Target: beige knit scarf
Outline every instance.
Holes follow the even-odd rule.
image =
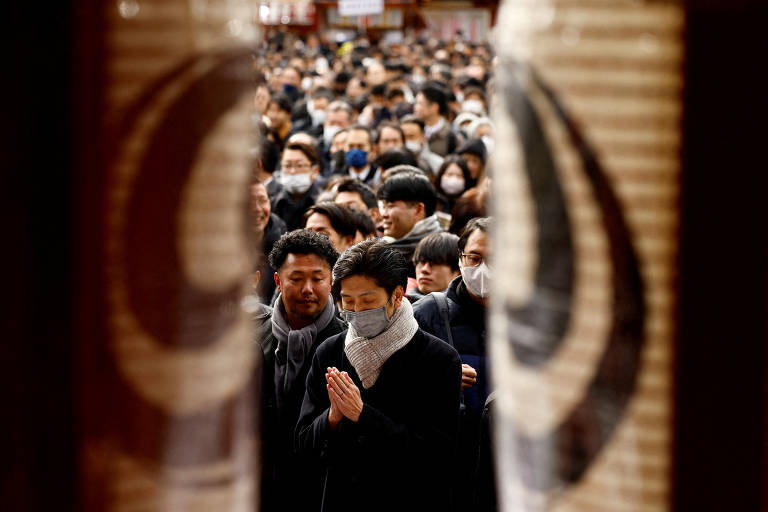
[[[395,311],[387,328],[380,334],[373,338],[366,338],[358,335],[350,324],[345,340],[345,353],[361,379],[364,388],[369,389],[374,385],[380,373],[382,367],[389,357],[402,348],[411,340],[419,327],[413,315],[413,309],[407,298],[403,297],[402,303]]]

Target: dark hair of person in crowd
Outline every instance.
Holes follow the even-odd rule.
[[[282,110],[287,113],[291,113],[293,107],[291,99],[286,94],[281,92],[274,95],[271,98],[268,105],[274,104],[278,106]]]
[[[336,190],[337,192],[354,192],[359,194],[362,200],[369,209],[377,207],[378,203],[375,194],[371,188],[359,180],[345,175],[338,183]]]
[[[487,214],[485,201],[486,196],[483,191],[476,187],[471,189],[462,195],[456,202],[451,212],[451,222],[449,228],[449,232],[459,234],[462,230],[472,218],[479,217],[485,217]]]
[[[479,230],[487,234],[490,222],[490,217],[475,217],[470,220],[462,230],[458,240],[458,251],[463,252],[469,238],[474,231]]]
[[[379,239],[369,239],[352,246],[346,249],[333,268],[333,276],[332,293],[336,301],[340,300],[341,282],[348,277],[356,276],[364,276],[373,280],[376,285],[384,289],[390,296],[399,285],[404,291],[407,287],[408,269],[405,259],[400,252],[392,248],[385,242]]]
[[[376,226],[374,221],[367,213],[347,208],[357,231],[365,239],[376,236]]]
[[[323,86],[316,87],[311,93],[310,96],[313,99],[321,98],[325,98],[332,102],[335,98],[334,92],[330,88]]]
[[[401,101],[397,98],[405,99],[405,94],[400,88],[392,87],[387,91],[386,98],[388,102],[394,102]]]
[[[461,155],[467,153],[475,155],[479,157],[484,165],[487,160],[487,150],[482,140],[478,138],[473,138],[464,142],[455,152],[456,154]]]
[[[301,151],[307,158],[312,166],[316,165],[319,160],[318,153],[313,146],[298,142],[294,142],[287,145],[283,150],[294,150]]]
[[[298,229],[284,234],[274,245],[268,257],[269,265],[274,269],[279,271],[282,266],[285,262],[289,254],[294,254],[305,255],[314,254],[325,260],[332,270],[338,258],[338,253],[333,246],[328,236],[316,232],[310,229]]]
[[[471,86],[467,87],[463,90],[465,99],[472,95],[478,95],[483,103],[487,105],[485,92],[482,88],[478,87]]]
[[[437,200],[434,187],[427,177],[421,173],[419,169],[411,166],[401,166],[406,168],[405,171],[413,171],[411,172],[399,172],[393,175],[383,183],[378,190],[377,195],[377,199],[384,201],[393,202],[399,200],[410,203],[423,203],[425,208],[425,218],[434,214]]]
[[[412,114],[410,114],[401,118],[399,122],[400,125],[407,124],[414,124],[418,125],[423,134],[425,129],[425,124],[423,120],[419,118]]]
[[[458,243],[459,237],[455,234],[444,232],[428,234],[419,242],[415,250],[412,261],[414,265],[427,262],[434,264],[440,264],[449,266],[452,271],[459,271],[458,248]]]
[[[430,103],[437,103],[439,108],[440,115],[444,116],[448,116],[448,95],[444,87],[436,81],[428,81],[420,91]]]
[[[394,130],[398,132],[400,136],[403,143],[405,142],[405,135],[399,123],[391,121],[386,120],[378,123],[375,133],[375,142],[378,143],[381,137],[382,132],[385,128],[389,128]]]
[[[310,216],[316,213],[328,217],[332,227],[340,236],[349,236],[354,238],[356,234],[356,226],[349,213],[348,209],[335,203],[328,201],[319,202],[308,208],[304,214],[303,219],[305,224]]]
[[[380,168],[384,171],[393,167],[403,165],[418,167],[418,160],[411,150],[403,147],[389,149],[381,154],[377,159],[377,162]]]
[[[370,95],[373,96],[385,97],[387,85],[386,83],[382,83],[374,86],[371,89]]]
[[[466,162],[462,157],[456,154],[452,154],[447,156],[446,156],[435,177],[435,185],[436,189],[447,196],[447,195],[442,189],[440,184],[443,176],[450,165],[455,164],[461,169],[463,177],[465,181],[465,191],[469,189],[475,185],[475,182],[472,178]]]

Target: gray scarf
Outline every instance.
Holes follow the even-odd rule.
[[[287,322],[285,309],[281,294],[277,297],[271,321],[273,334],[278,342],[275,352],[275,387],[278,407],[282,406],[282,399],[291,389],[298,377],[318,332],[322,331],[331,321],[335,313],[334,304],[330,294],[325,308],[313,323],[301,329],[295,330],[290,328]]]
[[[404,297],[400,306],[395,311],[386,330],[373,338],[365,338],[357,335],[354,328],[350,325],[345,338],[345,353],[361,379],[364,388],[368,389],[374,385],[380,373],[381,368],[390,356],[408,344],[419,328],[418,324],[413,315],[413,309],[408,299]]]

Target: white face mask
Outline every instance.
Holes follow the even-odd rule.
[[[455,97],[457,102],[462,103],[464,100],[464,93],[459,91],[455,93]]]
[[[422,150],[422,144],[416,141],[406,141],[405,143],[405,147],[409,150],[417,154],[419,154]]]
[[[495,139],[487,135],[481,138],[481,139],[484,144],[486,148],[487,153],[490,154],[494,151],[495,147]]]
[[[440,185],[443,191],[447,194],[453,196],[457,195],[464,191],[465,187],[465,179],[453,176],[446,176],[444,175],[441,179]]]
[[[301,89],[305,91],[309,91],[312,88],[313,80],[311,77],[304,77],[301,82]]]
[[[323,137],[325,144],[326,148],[330,148],[332,141],[335,136],[341,129],[339,126],[324,126]]]
[[[490,290],[490,283],[491,275],[490,270],[484,261],[480,265],[472,267],[461,267],[460,270],[463,281],[469,292],[476,297],[484,298],[488,297]]]
[[[474,113],[479,115],[484,112],[484,107],[483,103],[479,100],[475,99],[470,99],[462,102],[462,112],[469,112]]]
[[[324,124],[327,117],[327,112],[324,110],[314,110],[310,112],[310,114],[313,122],[313,126],[318,126]]]
[[[280,182],[290,194],[303,194],[309,189],[312,183],[311,173],[292,174],[281,174]]]
[[[359,124],[366,127],[370,127],[373,123],[373,121],[369,116],[360,114],[358,117],[358,121],[357,119],[358,124]]]

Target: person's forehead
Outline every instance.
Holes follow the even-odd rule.
[[[382,128],[382,136],[394,137],[398,137],[400,136],[400,132],[395,128],[390,126],[386,126]]]
[[[350,191],[340,191],[336,197],[335,202],[339,203],[356,202],[365,204],[361,196],[358,192]]]
[[[314,212],[307,219],[307,227],[326,227],[330,228],[331,224],[330,220],[328,216],[322,213]]]
[[[362,275],[353,275],[343,279],[340,286],[342,295],[346,295],[354,297],[364,295],[369,296],[382,295],[386,296],[386,290],[383,288],[377,285],[374,279],[370,277]]]
[[[482,255],[486,253],[487,249],[487,233],[479,229],[475,229],[470,235],[467,239],[466,245],[463,251],[467,253],[472,252],[477,253]]]
[[[404,132],[420,132],[421,130],[420,126],[416,123],[410,122],[405,123],[401,124],[401,128],[402,128]]]
[[[307,157],[302,151],[293,149],[285,149],[282,156],[282,160],[299,161],[310,161]]]
[[[352,130],[347,133],[347,143],[356,143],[369,142],[369,133],[364,130]]]
[[[305,272],[330,272],[330,267],[327,261],[319,255],[314,253],[305,254],[289,253],[287,256],[285,261],[280,270],[284,272],[300,271]]]

